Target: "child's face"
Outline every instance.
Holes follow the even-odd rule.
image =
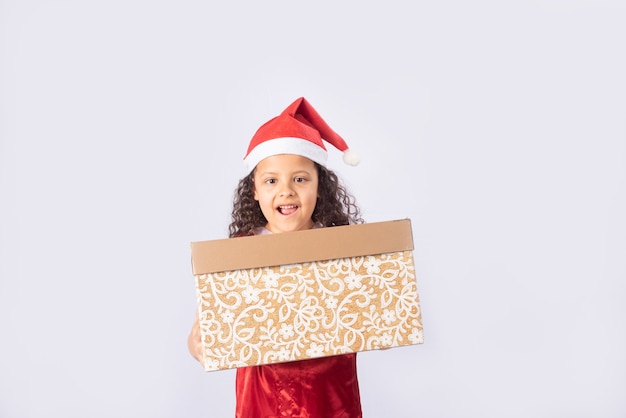
[[[301,156],[289,154],[283,154],[268,157],[257,164],[254,175],[254,199],[258,201],[262,212],[267,220],[266,228],[275,233],[309,229],[313,227],[312,215],[318,198],[318,175],[316,167],[312,160]]]

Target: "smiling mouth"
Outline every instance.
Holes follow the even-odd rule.
[[[278,207],[278,212],[282,214],[283,215],[289,215],[295,213],[298,208],[298,206],[296,205],[282,205]]]

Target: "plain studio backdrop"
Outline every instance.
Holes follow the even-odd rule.
[[[195,312],[195,289],[190,267],[189,242],[226,237],[234,188],[244,173],[242,158],[253,131],[299,96],[305,96],[361,157],[361,166],[347,167],[332,148],[329,163],[353,192],[368,222],[411,218],[425,333],[425,344],[359,354],[357,363],[366,418],[519,418],[622,418],[626,416],[626,63],[626,7],[624,2],[596,0],[357,2],[131,0],[87,1],[3,0],[0,9],[0,418],[171,418],[232,417],[234,413],[234,371],[206,372],[187,352],[186,340]]]

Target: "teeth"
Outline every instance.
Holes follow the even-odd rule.
[[[298,210],[298,205],[280,205],[277,210],[282,214],[288,214],[293,213]]]

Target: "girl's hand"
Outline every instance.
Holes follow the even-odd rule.
[[[202,346],[198,312],[196,312],[195,320],[193,324],[192,328],[188,337],[188,349],[191,355],[198,361],[203,365],[202,354]]]

